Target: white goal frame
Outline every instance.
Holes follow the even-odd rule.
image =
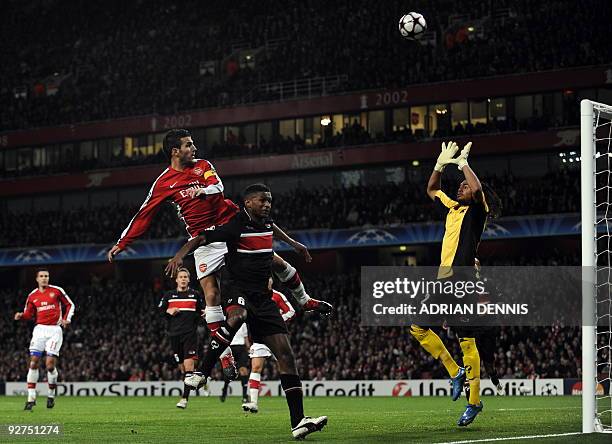
[[[581,120],[581,220],[582,298],[582,433],[605,432],[612,432],[612,430],[604,430],[597,414],[596,396],[597,380],[597,294],[597,212],[596,189],[596,162],[597,156],[595,111],[603,111],[612,116],[612,106],[588,100],[582,100],[580,104]]]

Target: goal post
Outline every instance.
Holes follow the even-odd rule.
[[[581,118],[581,242],[582,286],[582,433],[603,432],[612,432],[612,385],[610,380],[612,372],[611,342],[612,338],[612,265],[610,258],[612,254],[612,164],[612,106],[582,99],[580,106]],[[598,234],[598,226],[606,227],[602,232]],[[597,393],[603,389],[604,393]]]
[[[596,332],[595,321],[596,317],[595,304],[596,279],[592,272],[596,263],[596,242],[595,157],[596,153],[594,140],[593,103],[588,100],[582,100],[580,105],[581,115],[581,126],[580,130],[581,140],[581,253],[582,277],[582,433],[591,433],[595,431],[596,413]]]

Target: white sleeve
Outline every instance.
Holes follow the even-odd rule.
[[[75,311],[75,305],[73,302],[66,293],[62,287],[49,285],[51,286],[50,287],[54,288],[60,291],[61,295],[61,299],[62,303],[66,306],[67,310],[67,312],[64,318],[65,320],[70,321],[71,321]]]
[[[205,172],[204,176],[207,183],[209,178],[214,176],[212,183],[204,187],[204,193],[208,195],[213,194],[223,193],[224,189],[224,186],[221,179],[216,172],[216,170],[212,164],[207,161],[210,167],[210,169]]]

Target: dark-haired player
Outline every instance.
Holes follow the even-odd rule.
[[[195,363],[198,359],[198,344],[197,327],[204,310],[204,302],[200,293],[189,287],[190,273],[186,268],[181,268],[176,274],[176,289],[165,292],[160,301],[158,307],[164,315],[168,318],[167,331],[174,358],[183,375],[183,379],[190,377],[195,369]],[[176,406],[182,409],[186,409],[191,387],[184,383],[183,395]]]
[[[457,158],[454,157],[458,150],[457,144],[452,142],[442,144],[442,149],[427,185],[427,193],[432,200],[447,212],[444,237],[442,242],[441,261],[438,273],[438,279],[457,279],[455,267],[473,267],[480,239],[485,226],[489,209],[479,180],[467,162],[471,146],[471,141],[466,145]],[[469,401],[465,411],[458,421],[459,426],[468,426],[482,410],[483,405],[480,399],[480,358],[474,333],[469,327],[454,327],[458,337],[463,356],[464,368],[459,367],[437,335],[431,329],[412,325],[411,333],[433,358],[440,359],[451,376],[453,385],[452,396],[453,400],[459,399],[466,377],[470,388]],[[447,196],[441,189],[441,173],[448,164],[455,164],[465,177],[459,186],[455,201]]]
[[[145,200],[126,228],[122,233],[116,245],[109,250],[107,256],[110,261],[136,239],[146,232],[163,202],[170,201],[176,208],[179,219],[183,221],[190,239],[205,230],[213,230],[217,227],[227,223],[239,210],[236,204],[225,198],[223,184],[212,164],[205,159],[195,159],[196,147],[189,131],[184,129],[172,129],[166,134],[163,141],[163,150],[171,163],[154,181]],[[206,303],[206,321],[211,332],[215,332],[226,319],[221,306],[218,272],[223,265],[227,248],[224,242],[214,242],[198,247],[194,252],[194,256],[197,276],[203,290]],[[308,296],[296,270],[279,256],[274,254],[273,272],[289,287],[301,306],[308,310],[324,311],[328,308]],[[285,242],[308,261],[312,260],[306,247],[291,238],[274,224],[272,228],[275,237]],[[220,356],[226,379],[235,379],[236,373],[230,348]]]
[[[38,287],[29,294],[27,298],[24,311],[15,313],[14,320],[26,320],[35,319],[36,325],[33,331],[29,349],[31,357],[27,377],[27,383],[28,395],[24,410],[31,410],[36,403],[36,387],[39,377],[39,368],[41,355],[46,352],[46,360],[47,378],[49,389],[47,401],[47,408],[53,408],[55,404],[55,399],[58,376],[57,365],[57,360],[63,341],[63,328],[67,328],[71,321],[76,307],[63,288],[49,284],[49,269],[41,268],[36,271],[36,280]]]
[[[278,359],[281,384],[285,393],[290,413],[293,438],[300,439],[313,432],[321,430],[327,424],[327,417],[310,418],[304,416],[302,386],[299,378],[294,355],[289,341],[287,329],[277,306],[273,301],[269,283],[273,258],[272,244],[273,242],[272,223],[269,219],[272,201],[272,196],[268,187],[262,184],[248,186],[244,193],[244,209],[229,222],[211,231],[204,231],[184,245],[171,260],[166,269],[167,274],[173,275],[182,264],[183,257],[194,249],[212,242],[226,242],[228,249],[226,263],[231,291],[225,293],[227,320],[210,340],[210,352],[203,358],[202,373],[193,375],[193,387],[208,378],[221,349],[231,342],[232,337],[246,320],[253,342],[265,344]]]

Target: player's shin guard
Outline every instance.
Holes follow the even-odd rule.
[[[430,329],[425,329],[413,324],[410,328],[410,332],[426,351],[433,357],[440,360],[445,367],[448,373],[451,378],[455,377],[459,371],[459,367],[446,348],[437,334]]]
[[[460,344],[463,354],[463,359],[469,385],[470,389],[469,404],[476,405],[480,405],[480,356],[474,338],[459,338]]]
[[[303,406],[303,396],[301,380],[298,375],[290,374],[281,374],[280,376],[281,384],[286,396],[287,403],[289,408],[292,428],[296,427],[304,417]]]
[[[256,404],[258,403],[258,396],[261,385],[261,374],[257,373],[251,372],[249,378],[248,384],[249,386],[250,402]]]
[[[56,393],[58,374],[57,368],[53,368],[53,370],[47,372],[48,390],[49,388],[48,397],[53,398],[55,397]]]
[[[292,265],[285,261],[286,267],[283,271],[277,272],[275,274],[281,282],[282,282],[287,286],[298,303],[302,306],[308,301],[309,297],[306,293],[304,286],[301,281],[299,274],[295,268]]]
[[[36,399],[36,383],[38,382],[39,374],[39,369],[28,369],[27,378],[28,402],[34,402]]]

